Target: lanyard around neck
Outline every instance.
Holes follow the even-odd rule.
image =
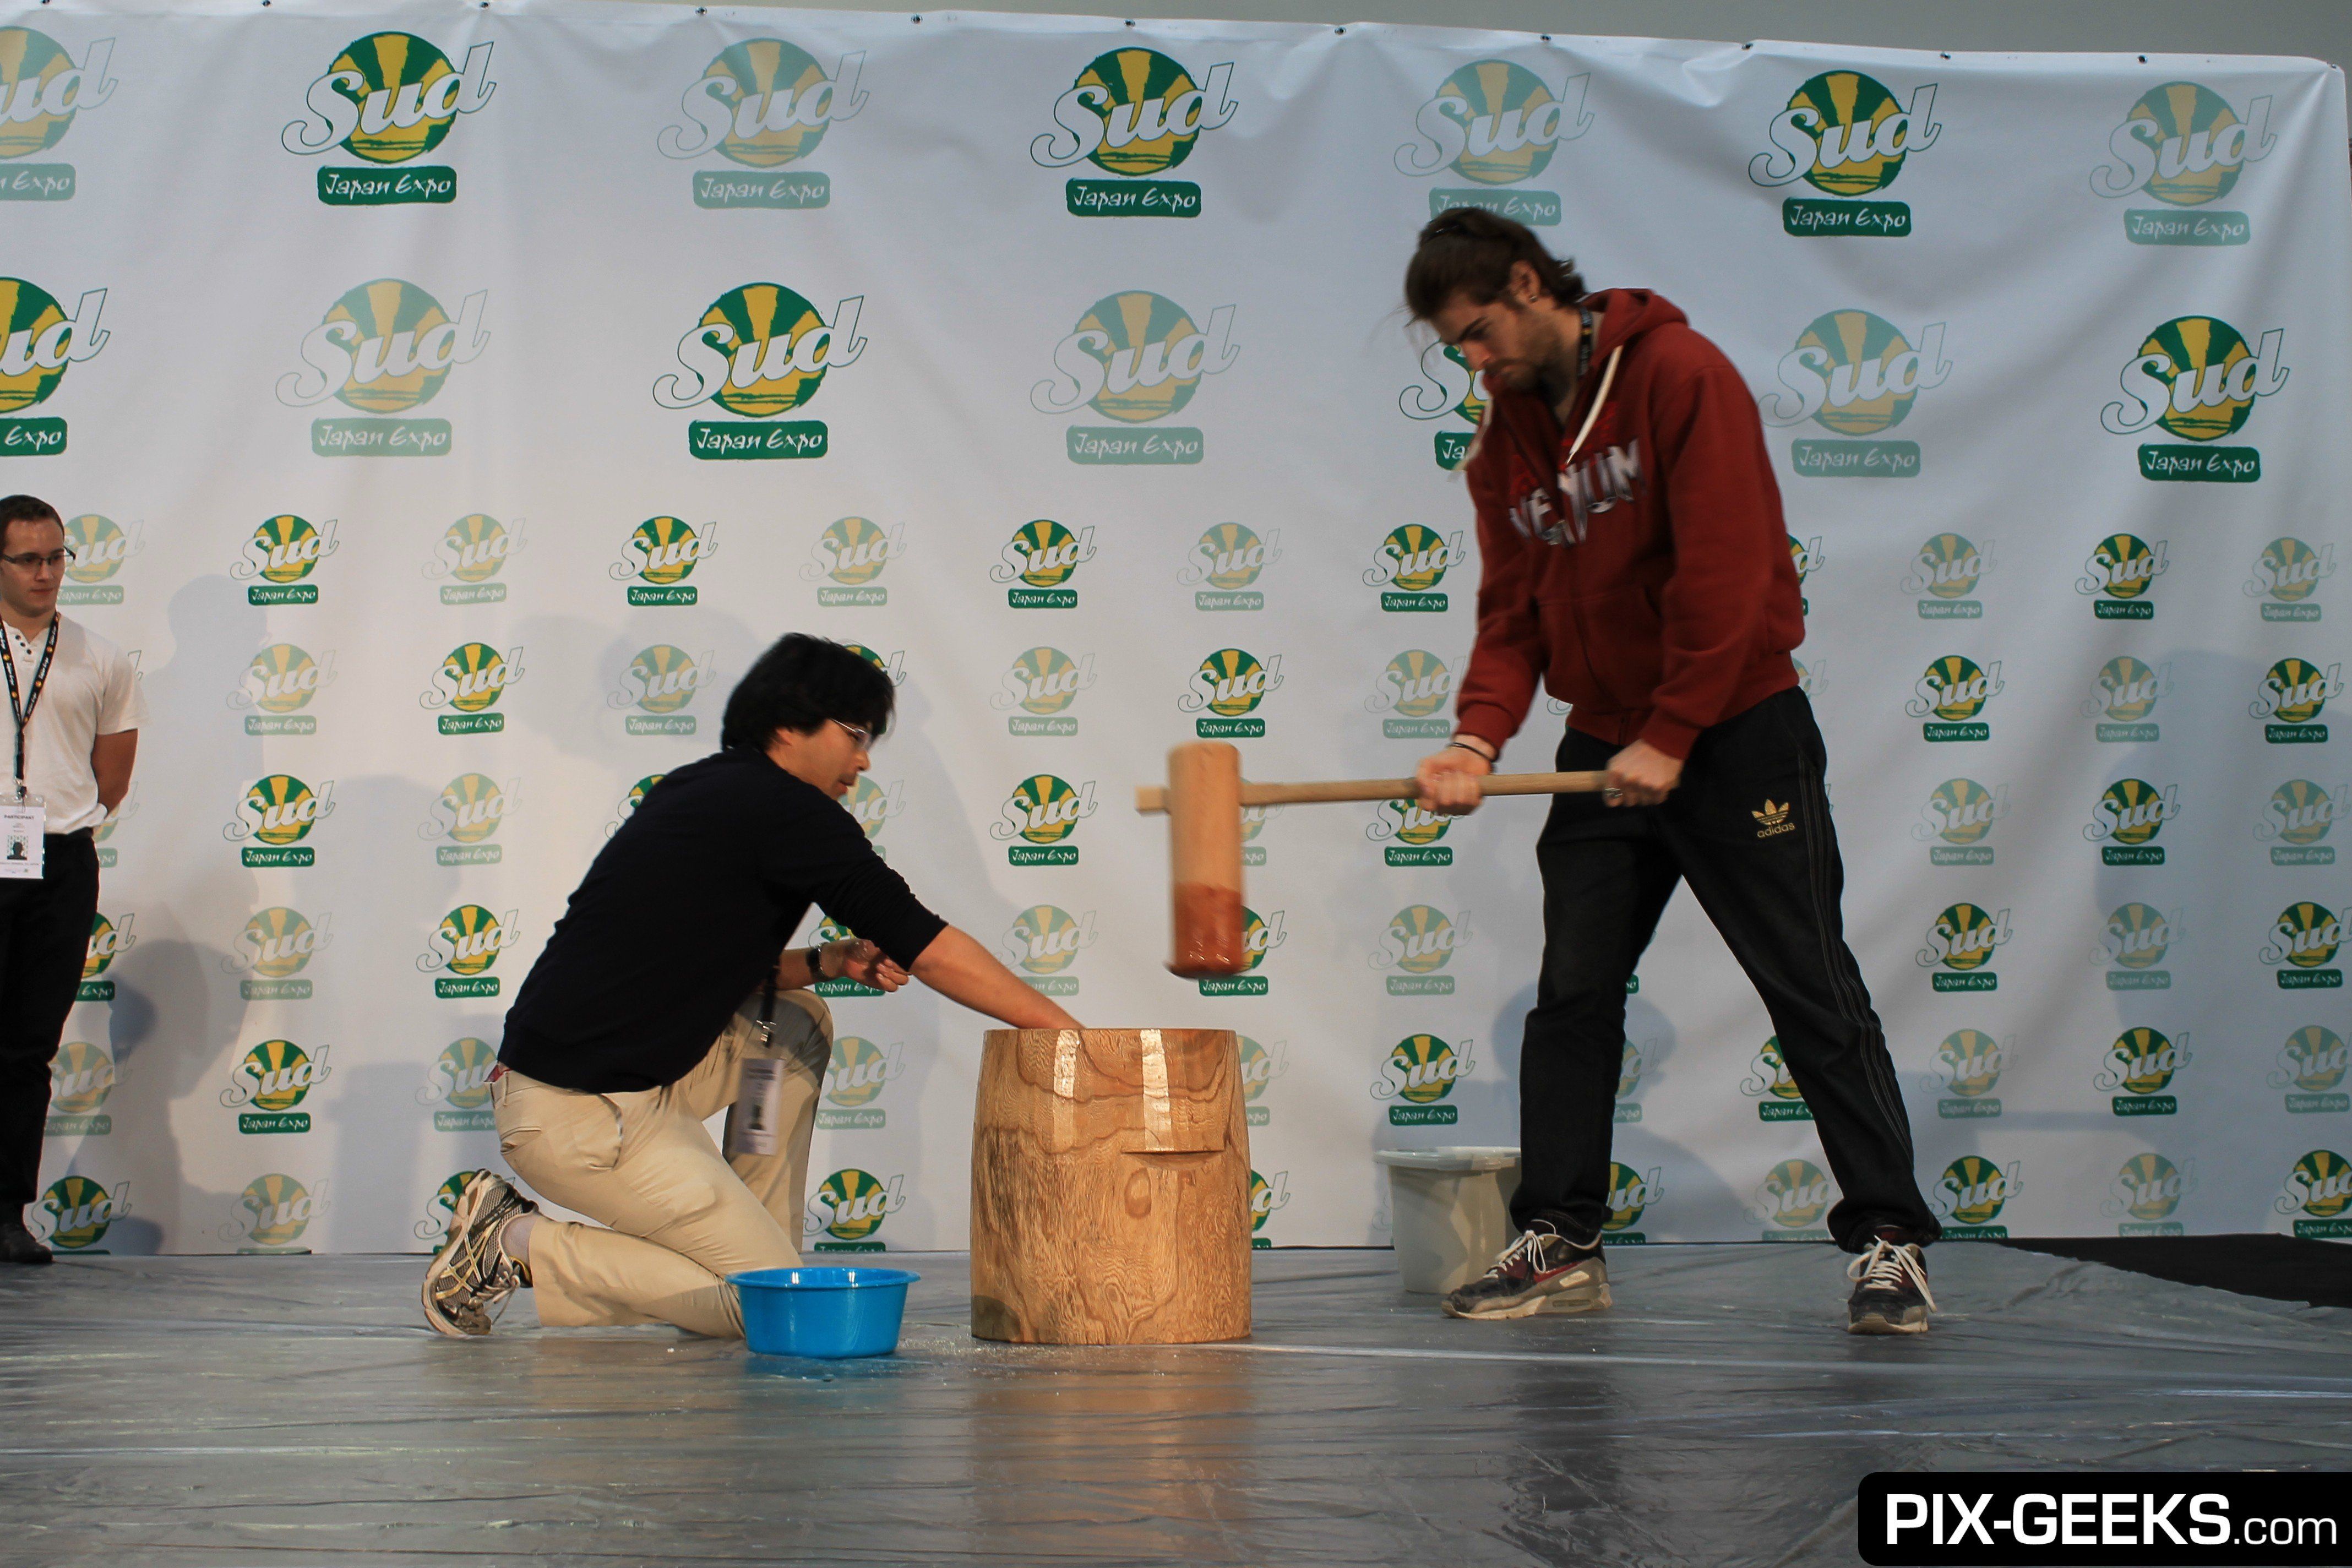
[[[6,683],[15,727],[15,778],[21,795],[26,774],[25,742],[27,727],[41,698],[59,638],[61,619],[53,614],[39,661],[26,694],[21,700],[13,651],[0,664],[5,668]]]

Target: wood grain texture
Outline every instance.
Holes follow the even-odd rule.
[[[1238,805],[1248,805],[1363,802],[1414,797],[1420,785],[1412,777],[1384,779],[1306,782],[1291,784],[1242,783],[1238,794]],[[1605,785],[1605,773],[1597,771],[1486,775],[1477,780],[1482,796],[1550,795],[1600,792]],[[1142,785],[1137,787],[1137,811],[1143,815],[1158,814],[1169,810],[1170,791],[1162,786]]]
[[[1236,1034],[1226,1030],[1035,1030],[987,1032],[976,1099],[971,1189],[972,1334],[979,1338],[1033,1343],[1119,1344],[1201,1342],[1246,1338],[1250,1331],[1250,1163]]]

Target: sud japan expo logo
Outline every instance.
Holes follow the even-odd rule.
[[[238,1116],[238,1131],[245,1134],[291,1133],[309,1131],[312,1121],[309,1113],[295,1110],[329,1074],[327,1059],[331,1047],[320,1044],[308,1051],[290,1040],[271,1039],[252,1047],[231,1070],[229,1087],[222,1091],[219,1103],[228,1108],[252,1107]]]
[[[859,88],[865,52],[845,53],[830,75],[814,57],[787,40],[765,37],[746,40],[723,49],[682,95],[679,107],[687,124],[666,127],[656,140],[663,155],[683,161],[714,151],[739,167],[735,170],[696,170],[692,193],[698,207],[813,209],[829,205],[832,183],[825,174],[790,167],[814,154],[832,125],[854,118],[869,96]]]
[[[1905,422],[1919,393],[1943,385],[1954,367],[1943,353],[1945,324],[1928,323],[1913,335],[1867,310],[1847,309],[1826,313],[1809,323],[1776,367],[1781,389],[1764,395],[1759,402],[1766,423],[1784,428],[1810,421],[1839,437],[1881,436]],[[1920,473],[1920,451],[1916,442],[1800,439],[1791,447],[1791,465],[1801,477],[1912,478]]]
[[[1394,914],[1368,960],[1371,967],[1388,972],[1384,986],[1388,994],[1454,994],[1456,978],[1440,973],[1473,936],[1468,910],[1449,913],[1429,905],[1413,903]]]
[[[93,358],[103,349],[112,334],[100,325],[108,290],[101,289],[82,293],[69,316],[58,300],[36,283],[12,277],[0,277],[0,328],[5,334],[5,347],[0,347],[0,416],[14,416],[46,401],[59,388],[70,365]],[[66,421],[54,417],[0,417],[0,456],[55,455],[65,450],[68,438]]]
[[[1930,537],[1920,547],[1900,584],[1901,592],[1916,596],[1916,611],[1920,619],[1978,619],[1982,617],[1982,604],[1973,596],[1979,580],[1993,568],[1992,541],[1986,538],[1981,546],[1957,533],[1944,532]]]
[[[991,837],[1008,844],[1009,864],[1015,866],[1076,865],[1079,859],[1078,846],[1068,841],[1081,821],[1094,815],[1097,805],[1096,781],[1088,780],[1074,784],[1055,775],[1041,773],[1020,781],[1003,804],[999,820],[990,826]]]
[[[446,840],[436,847],[436,861],[442,866],[500,863],[503,847],[489,842],[518,799],[519,780],[499,781],[481,773],[470,772],[456,776],[446,784],[417,829],[419,838]]]
[[[1037,905],[1017,915],[1000,944],[1007,963],[1020,971],[1028,984],[1049,995],[1076,994],[1079,978],[1066,973],[1080,952],[1093,944],[1099,934],[1095,912],[1089,910],[1076,916],[1054,905]]]
[[[2253,830],[2256,840],[2271,841],[2270,858],[2273,866],[2333,865],[2336,858],[2335,847],[2322,844],[2336,821],[2352,818],[2352,784],[2339,784],[2332,793],[2326,785],[2305,779],[2292,779],[2273,789]]]
[[[2155,604],[2147,596],[2156,578],[2168,570],[2168,542],[2161,538],[2152,544],[2126,531],[2105,537],[2095,546],[2074,587],[2078,594],[2094,597],[2095,619],[2153,619]]]
[[[1092,560],[1097,552],[1092,526],[1082,526],[1075,531],[1053,519],[1034,519],[1016,529],[988,574],[992,581],[1007,586],[1007,606],[1017,609],[1055,609],[1076,607],[1077,591],[1066,584],[1080,566]]]
[[[330,945],[331,916],[322,911],[315,924],[299,910],[280,905],[258,911],[246,922],[236,940],[234,952],[222,962],[226,972],[247,976],[239,983],[242,1000],[295,1000],[310,998],[314,991],[310,980],[296,978],[314,955]]]
[[[2001,660],[1993,660],[1981,667],[1967,657],[1955,654],[1935,659],[1914,685],[1915,696],[1906,703],[1905,711],[1913,718],[1925,720],[1922,737],[1928,742],[1969,742],[1987,740],[1990,735],[1989,724],[1977,717],[1992,699],[2006,689],[2001,678]]]
[[[1446,1102],[1455,1084],[1474,1071],[1473,1041],[1466,1037],[1451,1043],[1432,1034],[1415,1034],[1400,1040],[1389,1052],[1369,1090],[1375,1100],[1400,1100],[1387,1108],[1391,1125],[1454,1125],[1458,1121],[1458,1107]]]
[[[826,1175],[809,1203],[803,1228],[803,1235],[826,1237],[813,1242],[811,1251],[883,1251],[887,1245],[874,1237],[888,1215],[905,1208],[904,1176],[893,1175],[886,1181],[857,1168],[845,1168]]]
[[[1645,1173],[1612,1161],[1608,1173],[1606,1205],[1608,1215],[1601,1227],[1614,1242],[1641,1243],[1646,1238],[1634,1229],[1647,1207],[1663,1198],[1662,1168],[1654,1167]]]
[[[2345,688],[2340,663],[2320,668],[2297,658],[2279,660],[2264,674],[2257,698],[2249,706],[2251,715],[2272,721],[2264,725],[2266,741],[2274,743],[2324,742],[2328,737],[2328,727],[2317,721],[2327,701],[2343,694]]]
[[[70,200],[78,185],[73,165],[25,161],[52,150],[66,135],[79,110],[99,109],[110,99],[118,83],[107,72],[115,40],[107,37],[88,44],[78,67],[65,47],[43,34],[26,27],[0,27],[0,199],[44,201]]]
[[[220,1232],[223,1240],[248,1242],[239,1251],[309,1250],[295,1247],[311,1220],[326,1213],[328,1183],[322,1180],[308,1185],[287,1173],[271,1173],[254,1179],[240,1194],[237,1205],[247,1217],[241,1221],[233,1221]]]
[[[1783,231],[1793,236],[1861,235],[1900,238],[1912,233],[1911,211],[1905,202],[1854,200],[1877,195],[1895,183],[1911,154],[1932,148],[1942,129],[1932,115],[1937,84],[1916,86],[1906,107],[1888,87],[1855,70],[1834,70],[1813,77],[1801,85],[1767,128],[1773,152],[1756,154],[1748,164],[1750,180],[1765,188],[1779,188],[1801,180],[1836,200],[1790,197],[1782,203]]]
[[[1066,184],[1066,207],[1072,216],[1194,217],[1202,212],[1201,188],[1192,182],[1155,179],[1186,163],[1202,133],[1230,123],[1240,106],[1230,93],[1233,63],[1216,63],[1199,80],[1179,61],[1156,50],[1136,47],[1110,51],[1093,59],[1052,106],[1055,131],[1035,137],[1029,145],[1032,160],[1045,169],[1062,169],[1084,161],[1118,178],[1075,178]]]
[[[1432,217],[1455,206],[1481,206],[1532,226],[1555,226],[1560,219],[1560,197],[1551,191],[1507,189],[1543,174],[1562,142],[1574,141],[1589,132],[1594,118],[1585,108],[1591,79],[1589,72],[1569,78],[1556,92],[1539,74],[1515,62],[1485,58],[1456,68],[1419,108],[1414,120],[1415,139],[1397,148],[1392,160],[1400,172],[1416,178],[1448,173],[1473,183],[1468,188],[1437,186],[1429,193]]]
[[[1420,359],[1420,378],[1399,393],[1398,407],[1407,417],[1419,421],[1437,420],[1452,415],[1468,428],[1443,428],[1433,433],[1433,455],[1437,466],[1448,471],[1458,470],[1465,460],[1490,395],[1483,373],[1474,373],[1459,349],[1438,339],[1423,348]]]
[[[314,786],[291,774],[275,773],[257,779],[243,794],[236,816],[224,826],[223,837],[232,842],[247,842],[240,854],[242,864],[248,867],[304,867],[315,864],[315,847],[303,843],[316,826],[334,810],[334,780],[321,780]]]
[[[1932,970],[1931,985],[1936,992],[1996,990],[1999,977],[1988,968],[1997,948],[2007,943],[2011,934],[2009,910],[1992,911],[1965,901],[1949,906],[1937,915],[1928,929],[1927,943],[1914,957],[1919,967]]]
[[[2284,329],[2267,329],[2253,346],[2231,324],[2210,316],[2183,316],[2157,326],[2119,374],[2122,399],[2103,407],[2100,423],[2112,435],[2136,435],[2159,429],[2185,444],[2144,445],[2138,448],[2141,477],[2153,480],[2254,482],[2261,479],[2260,453],[2252,447],[2210,446],[2238,433],[2252,416],[2258,399],[2277,395],[2288,382],[2290,370],[2284,361]]]
[[[102,977],[114,961],[131,951],[138,940],[133,931],[136,916],[128,912],[112,921],[101,912],[94,912],[88,943],[78,999],[84,1001],[112,1001],[115,995],[115,982]]]
[[[1938,1177],[1930,1194],[1931,1200],[1948,1223],[1945,1235],[2000,1238],[2007,1236],[2007,1227],[1994,1224],[2008,1201],[2021,1193],[2021,1162],[2004,1168],[1980,1155],[1969,1154],[1952,1162]]]
[[[1391,530],[1373,551],[1372,564],[1361,574],[1365,585],[1381,587],[1381,607],[1384,612],[1420,613],[1442,612],[1448,608],[1449,595],[1438,590],[1449,569],[1464,564],[1467,558],[1462,531],[1444,535],[1414,522]]]
[[[119,605],[124,602],[124,587],[111,581],[130,558],[139,553],[143,544],[143,523],[134,521],[123,525],[93,512],[66,519],[67,543],[72,552],[59,593],[60,605]]]
[[[894,1044],[886,1047],[866,1038],[846,1035],[836,1037],[823,1078],[822,1095],[826,1104],[818,1110],[816,1119],[819,1128],[847,1130],[876,1130],[887,1125],[886,1109],[873,1103],[888,1083],[902,1076],[903,1046]]]
[[[452,1042],[438,1054],[425,1085],[415,1091],[418,1103],[441,1107],[434,1111],[433,1120],[436,1131],[490,1131],[494,1126],[491,1076],[497,1066],[497,1049],[483,1039],[468,1037]]]
[[[338,548],[337,520],[330,519],[318,525],[293,514],[278,514],[266,519],[256,527],[245,544],[243,555],[229,565],[229,575],[236,580],[261,579],[247,587],[247,603],[257,605],[318,603],[319,585],[304,581]]]
[[[2118,1225],[2119,1235],[2181,1235],[2183,1226],[2169,1218],[2183,1197],[2195,1188],[2194,1161],[2177,1165],[2162,1153],[2145,1152],[2133,1156],[2121,1166],[2110,1186],[2110,1196],[2100,1205],[2101,1213],[2110,1218],[2128,1214],[2132,1219]]]
[[[419,695],[419,705],[428,710],[453,709],[438,716],[437,726],[441,734],[464,734],[502,731],[506,715],[493,710],[507,689],[523,678],[522,647],[519,645],[502,653],[490,645],[469,641],[451,650],[435,674],[434,684]]]
[[[1970,866],[1992,864],[1996,856],[1992,846],[1982,842],[2009,809],[2008,786],[2005,783],[1990,788],[1965,777],[1946,780],[1936,787],[1910,832],[1916,841],[1941,840],[1929,846],[1931,866]]]
[[[487,514],[464,515],[449,524],[437,540],[435,555],[421,569],[427,579],[454,578],[439,586],[439,601],[446,605],[505,601],[509,585],[494,581],[508,561],[524,547],[523,521],[518,518],[510,527]]]
[[[831,585],[817,588],[817,602],[821,606],[880,605],[887,602],[888,589],[876,580],[891,562],[906,553],[904,524],[887,527],[861,516],[840,517],[825,527],[811,552],[811,557],[798,571],[803,581],[830,580]]]
[[[2345,930],[2336,914],[2326,906],[2309,900],[2299,900],[2284,910],[2274,921],[2259,955],[2263,964],[2275,966],[2275,981],[2280,989],[2341,988],[2342,970],[2329,966],[2345,939]]]
[[[731,421],[696,420],[689,425],[689,454],[706,459],[821,458],[829,450],[829,431],[821,420],[758,424],[802,407],[817,395],[830,371],[852,365],[861,357],[869,341],[856,334],[865,296],[842,298],[828,321],[807,299],[782,284],[754,281],[730,289],[711,304],[676,346],[678,369],[655,382],[652,395],[660,407],[680,411],[710,403],[739,418]]]
[[[657,644],[638,650],[623,672],[616,687],[606,694],[606,706],[614,710],[635,708],[625,719],[625,732],[631,735],[691,735],[697,731],[697,716],[684,711],[698,691],[719,679],[709,650],[697,658],[672,645]]]
[[[451,449],[451,427],[446,420],[402,418],[436,398],[455,366],[474,362],[487,348],[490,336],[483,323],[489,294],[479,290],[466,296],[454,321],[434,296],[417,285],[395,279],[380,279],[361,284],[341,296],[299,345],[305,369],[282,375],[276,384],[276,398],[288,407],[307,408],[334,399],[369,417],[314,419],[311,449],[318,456],[446,456]]]
[[[508,910],[502,917],[479,905],[468,903],[451,910],[439,922],[429,948],[416,958],[416,968],[426,973],[447,971],[435,980],[436,997],[494,997],[499,994],[499,979],[488,973],[502,952],[515,944],[520,937],[516,910]]]
[[[2124,213],[2126,237],[2136,244],[2176,246],[2242,246],[2251,239],[2251,226],[2244,213],[2205,209],[2232,192],[2246,166],[2269,155],[2277,142],[2269,127],[2273,99],[2267,95],[2252,99],[2242,121],[2221,95],[2193,82],[2173,81],[2152,88],[2140,97],[2108,138],[2108,153],[2115,162],[2098,164],[2090,174],[2091,189],[2101,197],[2116,198],[2144,193],[2167,205],[2157,209],[2129,208]]]
[[[1809,1161],[1790,1158],[1774,1166],[1754,1191],[1758,1210],[1779,1230],[1765,1233],[1766,1239],[1819,1239],[1827,1237],[1821,1225],[1836,1194],[1829,1178]]]
[[[1177,700],[1181,711],[1197,714],[1196,731],[1203,739],[1262,737],[1265,731],[1265,719],[1254,715],[1262,702],[1282,684],[1282,656],[1276,654],[1264,662],[1244,649],[1226,647],[1206,656],[1193,673],[1189,689]]]
[[[305,91],[305,116],[283,126],[280,145],[296,155],[315,155],[338,148],[363,162],[361,167],[322,166],[318,174],[318,199],[330,205],[370,205],[454,202],[457,175],[453,168],[414,164],[414,161],[442,145],[460,115],[477,112],[488,104],[496,88],[488,74],[494,43],[472,45],[460,67],[429,41],[404,32],[383,32],[357,39]]]
[[[1204,440],[1198,428],[1172,426],[1150,431],[1135,428],[1175,416],[1190,404],[1204,377],[1229,370],[1241,350],[1233,341],[1234,306],[1217,306],[1202,328],[1182,306],[1155,292],[1130,290],[1104,297],[1087,309],[1053,351],[1054,375],[1032,386],[1031,405],[1048,415],[1069,415],[1084,408],[1117,423],[1108,426],[1071,426],[1066,437],[1069,459],[1080,464],[1189,464],[1201,462]]]
[[[604,574],[617,583],[628,583],[630,605],[691,605],[702,596],[700,590],[688,581],[696,567],[719,553],[719,524],[706,521],[698,533],[683,517],[649,517],[629,531],[629,543]]]
[[[102,1112],[104,1102],[120,1081],[114,1059],[104,1046],[89,1041],[66,1041],[51,1062],[49,1112],[45,1131],[48,1136],[101,1135],[111,1131],[111,1118]]]
[[[2310,600],[2319,582],[2332,574],[2335,566],[2332,542],[2323,542],[2317,548],[2288,535],[2272,541],[2264,546],[2242,590],[2247,595],[2266,601],[2260,604],[2260,617],[2265,621],[2316,621],[2322,618],[2322,605]]]
[[[1002,676],[998,691],[991,695],[990,705],[999,710],[1020,710],[1008,718],[1008,731],[1014,736],[1065,736],[1078,733],[1078,719],[1067,711],[1078,693],[1095,685],[1097,658],[1091,653],[1075,658],[1057,648],[1042,645],[1023,652]]]
[[[2285,1179],[2283,1194],[2273,1203],[2277,1214],[2308,1215],[2293,1221],[2294,1233],[2299,1237],[2340,1238],[2352,1236],[2352,1216],[2346,1213],[2352,1205],[2352,1163],[2335,1150],[2313,1150],[2297,1160]]]
[[[1452,722],[1443,715],[1454,694],[1454,679],[1444,660],[1423,649],[1407,649],[1391,658],[1377,679],[1372,694],[1364,700],[1365,710],[1390,715],[1382,720],[1382,731],[1385,738],[1441,737],[1451,732]]]
[[[47,1244],[60,1250],[88,1252],[101,1241],[111,1224],[130,1213],[129,1182],[119,1182],[110,1188],[85,1175],[70,1174],[47,1186],[34,1208],[47,1222]]]

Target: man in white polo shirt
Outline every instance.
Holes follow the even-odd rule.
[[[134,667],[117,646],[58,615],[56,602],[70,554],[59,513],[37,497],[0,497],[0,668],[9,697],[9,724],[0,734],[0,763],[12,770],[0,783],[0,1261],[47,1265],[51,1255],[28,1231],[21,1215],[36,1196],[54,1058],[82,974],[98,896],[98,863],[92,831],[128,793],[145,706]]]

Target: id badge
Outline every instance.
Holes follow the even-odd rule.
[[[38,879],[43,877],[44,834],[46,830],[45,805],[39,796],[27,795],[16,799],[0,798],[0,879]]]
[[[727,1118],[725,1149],[728,1155],[773,1156],[781,1147],[781,1119],[788,1063],[779,1057],[746,1057],[740,1061],[738,1097]]]

